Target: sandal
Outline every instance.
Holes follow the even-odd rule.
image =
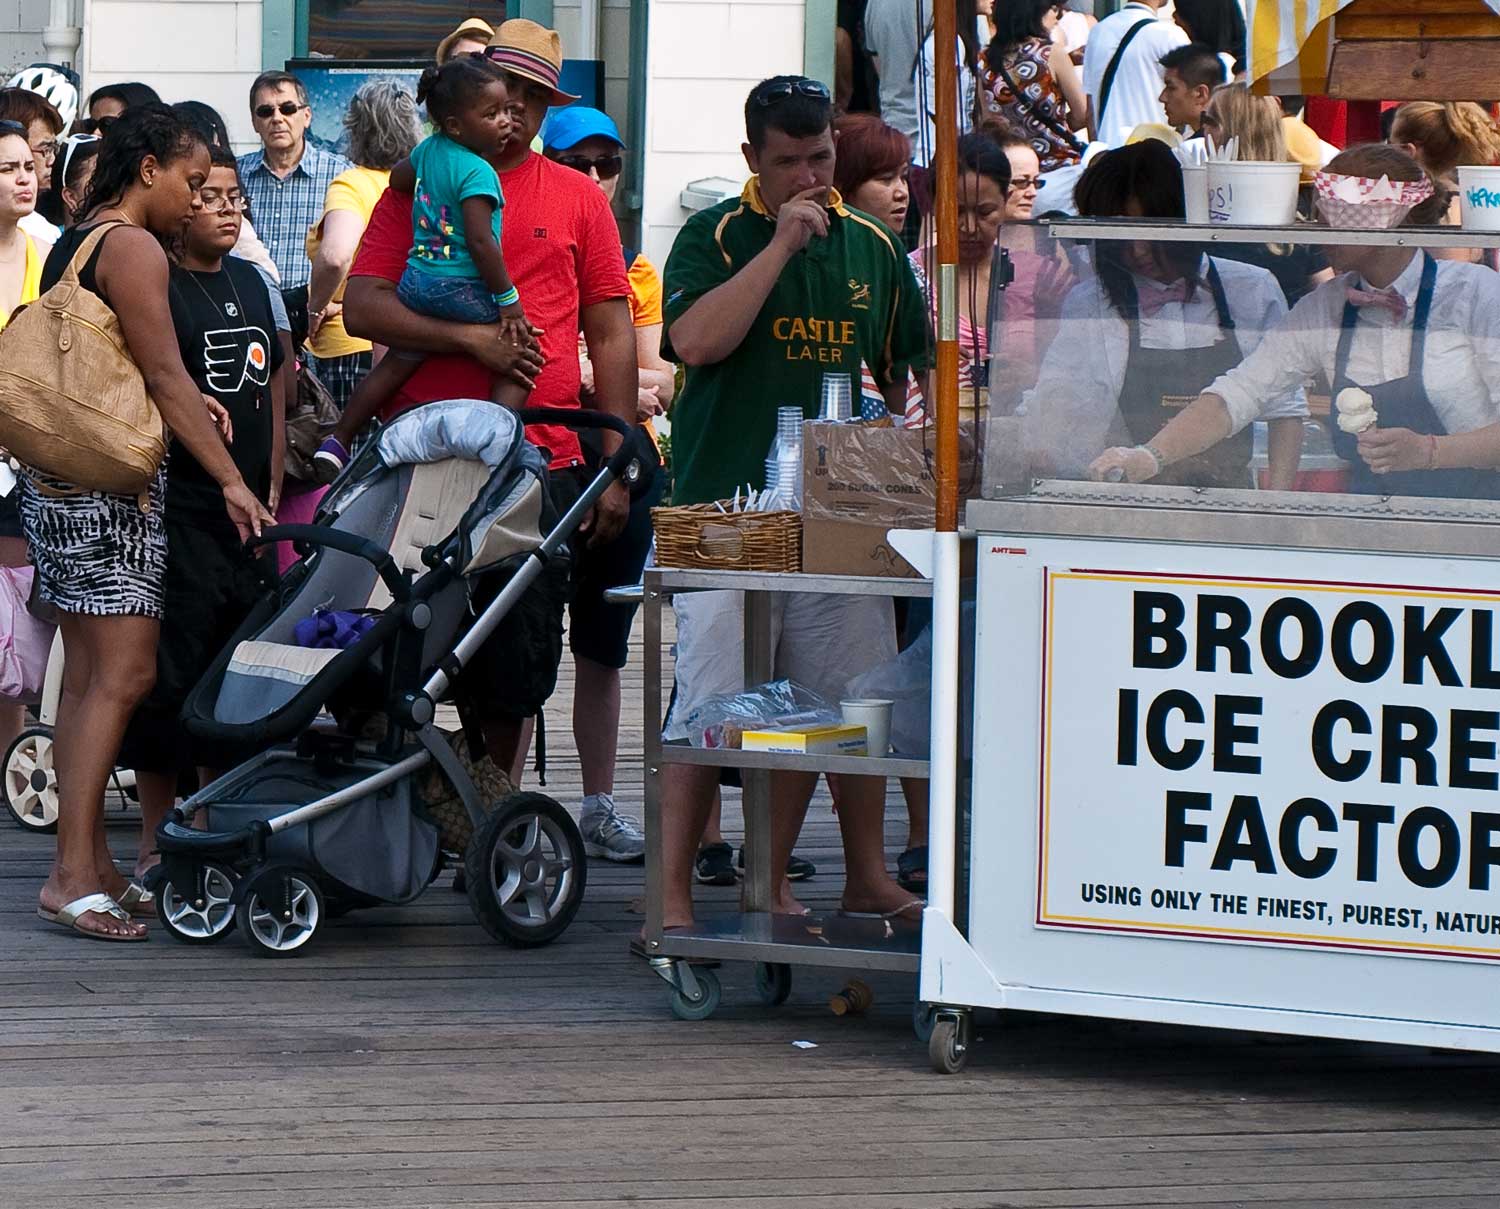
[[[81,925],[80,918],[90,913],[109,916],[123,922],[130,922],[130,916],[107,894],[100,892],[80,897],[65,905],[58,912],[50,912],[39,906],[38,915],[42,920],[57,925],[90,939],[109,942],[135,943],[149,940],[149,934],[118,934],[98,931]]]
[[[117,905],[135,919],[145,919],[154,918],[156,914],[156,896],[138,882],[132,881],[116,901]]]
[[[897,863],[897,883],[904,889],[914,893],[926,892],[927,882],[928,848],[926,844],[909,848],[900,854]]]
[[[841,917],[849,919],[894,921],[919,922],[927,904],[925,899],[919,897],[912,899],[898,908],[884,912],[853,911],[841,907],[838,913]]]

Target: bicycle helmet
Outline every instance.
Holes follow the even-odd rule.
[[[6,87],[23,89],[40,95],[57,109],[63,120],[65,130],[73,123],[78,111],[80,77],[69,68],[57,64],[37,63],[24,68],[6,81]]]

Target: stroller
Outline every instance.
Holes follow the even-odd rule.
[[[565,544],[601,495],[618,479],[634,485],[642,473],[626,424],[599,412],[547,409],[507,411],[487,402],[463,400],[427,404],[392,421],[356,456],[325,498],[313,525],[268,528],[254,544],[293,540],[306,555],[260,603],[191,694],[183,712],[188,731],[203,738],[259,752],[182,803],[157,832],[162,861],[148,878],[163,926],[181,942],[213,944],[237,926],[254,953],[273,957],[303,952],[327,918],[361,906],[412,901],[444,866],[439,827],[421,804],[419,783],[436,768],[456,792],[472,830],[463,855],[468,897],[476,918],[495,939],[517,946],[545,945],[566,930],[581,903],[588,868],[582,838],[569,813],[545,795],[518,792],[499,802],[486,802],[447,735],[432,725],[436,703],[502,619],[552,561],[567,556]],[[613,429],[626,438],[573,507],[558,519],[548,495],[545,460],[523,435],[525,422]],[[294,631],[315,613],[359,616],[360,625],[346,625],[344,647],[299,646]],[[476,618],[469,602],[473,576],[499,571],[510,578]]]

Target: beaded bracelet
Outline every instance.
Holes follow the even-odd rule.
[[[502,294],[497,294],[493,295],[493,299],[496,305],[500,307],[507,307],[516,304],[519,300],[519,292],[513,284],[510,289]]]

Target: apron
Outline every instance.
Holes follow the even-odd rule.
[[[1130,341],[1126,371],[1119,398],[1119,410],[1134,443],[1147,444],[1212,382],[1242,361],[1220,276],[1210,259],[1206,278],[1217,313],[1220,337],[1214,345],[1196,349],[1147,349],[1140,345],[1140,321],[1128,323]],[[1158,484],[1209,487],[1248,488],[1250,484],[1249,466],[1254,444],[1249,425],[1199,455],[1174,463],[1151,481]]]
[[[1436,261],[1426,253],[1413,315],[1408,371],[1404,377],[1376,385],[1357,384],[1347,376],[1347,366],[1359,308],[1349,302],[1345,305],[1335,357],[1332,388],[1334,400],[1345,387],[1360,386],[1373,398],[1380,428],[1408,428],[1420,434],[1447,435],[1447,430],[1428,398],[1423,381],[1426,335],[1436,276]],[[1410,471],[1376,475],[1358,454],[1356,437],[1338,428],[1336,411],[1330,428],[1335,451],[1351,464],[1349,492],[1361,494],[1464,498],[1494,498],[1497,479],[1492,471],[1472,469]]]

